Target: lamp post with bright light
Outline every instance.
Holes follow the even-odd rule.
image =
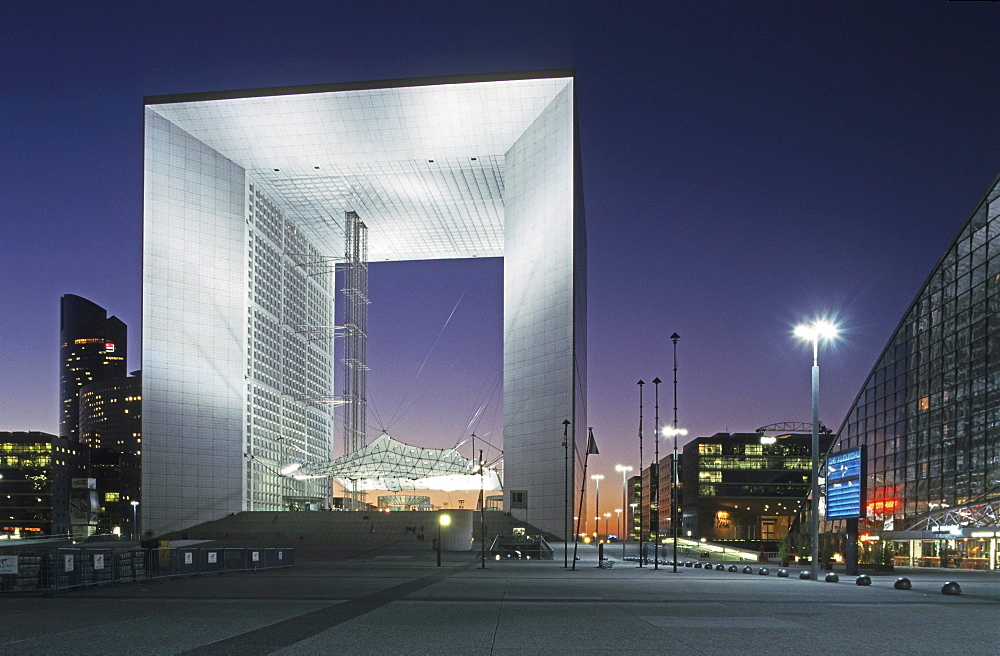
[[[599,498],[599,481],[604,479],[604,475],[598,474],[594,474],[590,478],[595,481],[595,516],[599,522],[600,513]],[[599,537],[599,523],[595,527],[595,538]]]
[[[130,503],[133,509],[132,539],[134,540],[137,539],[138,534],[137,517],[137,506],[139,505],[139,501],[133,499]]]
[[[658,402],[658,386],[661,381],[658,377],[653,379],[654,386],[655,406],[654,424],[655,436],[655,452],[654,459],[655,467],[655,501],[656,507],[654,524],[655,530],[654,561],[654,570],[658,570],[659,560],[659,547],[661,542],[660,529],[660,516],[659,505],[660,501],[659,468],[659,438],[660,432],[659,425]],[[651,487],[653,487],[652,482],[652,475],[654,472],[654,468],[651,468]]]
[[[615,466],[615,470],[621,473],[623,482],[622,487],[622,493],[623,509],[627,503],[627,494],[626,490],[627,484],[627,474],[633,470],[633,467],[619,464]],[[622,526],[621,534],[620,538],[622,539],[622,557],[624,560],[625,554],[625,542],[627,542],[626,533],[624,530],[624,526]]]
[[[444,514],[439,515],[438,530],[437,553],[437,566],[441,567],[441,553],[443,549],[442,536],[442,527],[450,525],[450,515]]]
[[[605,519],[605,540],[610,541],[609,522],[612,513],[607,512],[602,515]]]
[[[793,332],[798,337],[813,344],[813,364],[811,372],[812,428],[811,450],[812,455],[811,496],[812,500],[810,530],[811,536],[811,579],[817,582],[819,573],[819,556],[818,552],[819,532],[819,485],[818,481],[819,471],[819,385],[818,344],[821,339],[831,340],[837,336],[837,327],[828,321],[818,320],[809,325],[798,325]]]
[[[664,428],[662,432],[665,437],[673,437],[673,454],[671,476],[671,516],[670,525],[673,538],[673,572],[677,573],[677,540],[678,536],[677,517],[678,512],[677,501],[679,490],[679,479],[678,455],[677,436],[687,435],[688,431],[686,429],[672,428]]]

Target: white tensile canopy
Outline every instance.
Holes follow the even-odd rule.
[[[332,477],[345,487],[361,491],[378,490],[397,491],[407,489],[434,490],[449,492],[460,490],[477,490],[498,491],[502,489],[498,474],[491,468],[485,468],[481,476],[476,462],[460,455],[456,449],[439,449],[415,447],[395,440],[384,432],[369,445],[350,454],[327,462],[292,464],[282,468],[281,474],[298,479]]]

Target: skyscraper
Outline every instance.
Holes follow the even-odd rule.
[[[71,294],[65,294],[60,300],[60,436],[75,441],[79,441],[79,393],[81,387],[91,382],[126,377],[127,327],[121,320],[113,316],[109,318],[105,309],[87,299]]]
[[[140,500],[142,404],[140,371],[128,378],[113,378],[89,383],[80,388],[79,415],[80,441],[89,447],[89,476],[95,480],[98,508],[94,518],[95,531],[102,533],[120,531],[123,535],[138,536],[134,522],[139,516],[139,508],[133,508],[132,503]]]

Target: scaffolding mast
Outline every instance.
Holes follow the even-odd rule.
[[[366,396],[367,360],[368,253],[367,228],[354,211],[347,211],[345,215],[345,250],[342,293],[344,302],[343,331],[344,346],[342,363],[343,367],[343,390],[342,399],[344,455],[348,455],[365,447],[367,397]],[[351,492],[353,504],[358,507],[358,493],[356,489]]]

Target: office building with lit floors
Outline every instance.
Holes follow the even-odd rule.
[[[718,433],[712,436],[695,438],[684,446],[681,462],[681,479],[683,483],[681,537],[699,539],[753,549],[775,550],[808,502],[811,464],[811,434],[761,430],[753,433]],[[832,441],[832,435],[823,432],[820,436],[820,452],[825,453]]]
[[[73,480],[86,474],[86,446],[65,438],[38,431],[0,432],[0,535],[25,537],[51,535],[65,535],[71,532],[71,492]],[[89,495],[77,493],[75,500],[79,506],[91,503]]]
[[[127,374],[127,327],[121,320],[114,316],[108,317],[106,309],[88,300],[74,294],[66,294],[60,298],[60,434],[64,438],[79,441],[79,389],[88,383],[114,378],[124,378]]]
[[[244,510],[276,510],[330,503],[330,486],[319,480],[295,480],[280,473],[286,462],[322,462],[366,446],[366,348],[368,295],[367,271],[381,261],[504,257],[504,506],[514,516],[560,537],[565,531],[565,498],[574,499],[582,461],[564,470],[563,421],[570,421],[570,455],[586,451],[586,240],[572,70],[427,78],[152,97],[145,99],[143,322],[143,535],[157,535]],[[334,336],[343,337],[343,358],[334,354]]]
[[[142,396],[140,371],[127,378],[116,378],[90,383],[80,388],[79,413],[79,427],[81,442],[88,447],[89,458],[88,477],[94,480],[98,508],[90,522],[93,532],[120,534],[127,537],[139,537],[135,525],[141,511],[140,504],[141,500]]]
[[[997,570],[999,566],[1000,508],[1000,183],[998,179],[972,210],[916,295],[887,342],[838,431],[833,452],[865,446],[867,473],[860,528],[863,560],[873,558],[888,564]],[[844,520],[826,522],[825,531],[844,531]]]

